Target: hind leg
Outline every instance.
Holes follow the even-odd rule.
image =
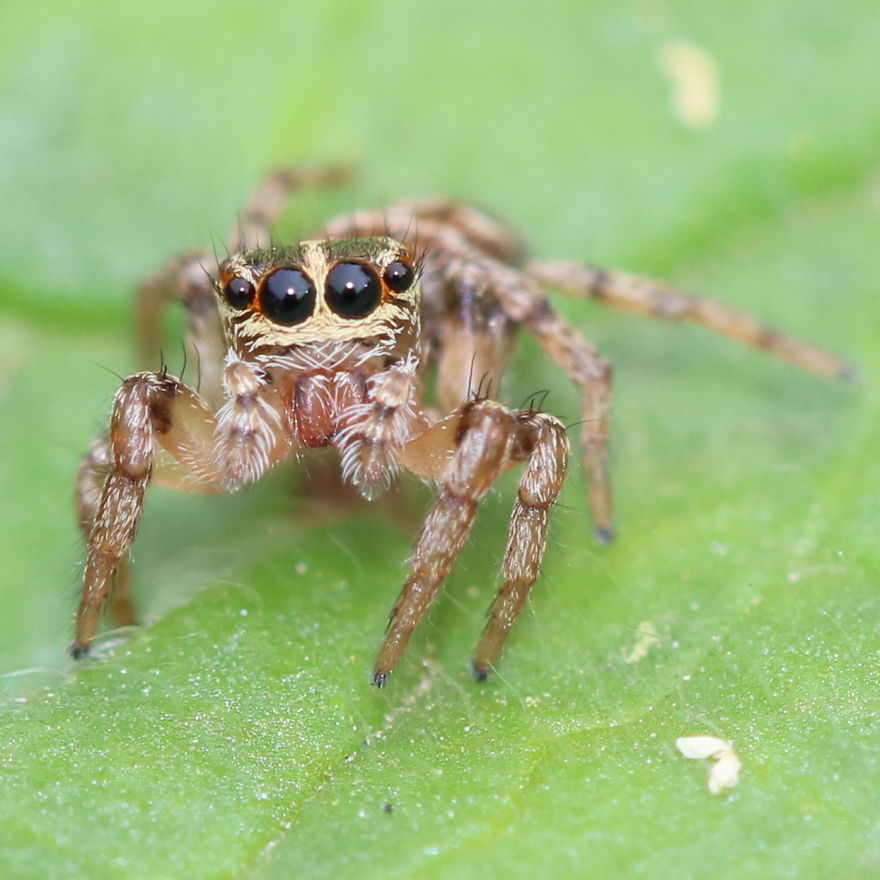
[[[447,271],[452,277],[479,276],[488,296],[499,305],[508,319],[520,324],[533,335],[549,357],[557,363],[577,386],[581,395],[581,459],[589,480],[589,500],[595,537],[601,544],[613,541],[613,500],[608,461],[608,451],[612,382],[613,375],[610,363],[591,345],[555,310],[538,283],[517,269],[495,260],[485,259],[479,261],[472,259],[451,262]]]
[[[526,269],[527,273],[541,283],[558,289],[577,298],[595,300],[616,309],[670,321],[695,323],[735,341],[766,352],[800,369],[828,378],[853,378],[853,367],[823,349],[782,333],[750,315],[720,302],[692,295],[653,279],[570,261],[533,262]]]

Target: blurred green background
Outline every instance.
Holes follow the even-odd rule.
[[[880,508],[878,307],[880,190],[880,107],[876,99],[880,17],[872,0],[710,4],[698,0],[562,2],[83,3],[20,4],[5,11],[0,43],[0,653],[1,861],[5,877],[536,877],[878,877],[880,866],[876,781],[880,778],[878,536]],[[136,593],[148,629],[76,670],[65,657],[82,556],[71,507],[77,457],[105,422],[118,377],[133,368],[131,285],[173,253],[222,239],[247,191],[270,165],[291,161],[354,161],[360,176],[348,190],[301,198],[284,225],[291,236],[331,214],[414,195],[454,193],[512,220],[539,256],[579,258],[661,276],[729,302],[851,357],[862,370],[857,385],[827,384],[692,328],[661,326],[576,303],[560,306],[616,364],[613,456],[621,540],[609,549],[593,546],[586,523],[584,478],[575,470],[556,514],[543,578],[494,679],[481,688],[468,679],[466,662],[493,592],[514,485],[508,478],[487,503],[464,558],[387,691],[368,688],[367,672],[400,581],[413,532],[369,508],[342,519],[316,514],[290,499],[290,469],[234,497],[206,500],[152,491],[135,551]],[[706,768],[677,755],[674,738],[700,732],[732,738],[745,767],[739,787],[716,799],[706,792]],[[509,375],[508,401],[548,387],[547,408],[573,421],[577,395],[527,340]],[[647,654],[636,660],[631,649],[650,630]],[[408,489],[415,510],[429,497]]]

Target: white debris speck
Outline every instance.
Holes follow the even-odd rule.
[[[707,51],[685,40],[675,40],[664,45],[659,52],[660,67],[671,81],[673,111],[683,124],[695,130],[709,129],[717,119],[720,102],[720,79],[717,61]]]
[[[651,621],[644,621],[637,626],[637,638],[633,646],[629,651],[623,650],[623,658],[625,663],[634,663],[644,658],[652,646],[659,644],[659,637],[656,629],[654,625]]]
[[[741,763],[738,757],[733,751],[729,750],[720,756],[711,769],[708,784],[708,788],[711,794],[717,794],[738,784],[741,767]]]
[[[708,788],[711,794],[717,794],[738,784],[741,762],[733,749],[732,743],[722,738],[706,735],[681,737],[676,740],[676,747],[683,756],[690,759],[713,759],[714,763],[710,771],[708,782]]]
[[[703,735],[701,736],[680,737],[676,741],[676,746],[684,757],[694,759],[702,759],[716,757],[730,745],[728,741],[713,736]]]
[[[300,562],[295,565],[294,569],[297,574],[305,574],[308,570],[308,565],[304,562]]]

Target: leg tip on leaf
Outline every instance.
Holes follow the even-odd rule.
[[[850,382],[857,382],[860,378],[859,370],[855,365],[849,364],[845,364],[838,374],[838,378],[843,381]]]
[[[613,528],[604,526],[597,526],[594,530],[594,537],[597,542],[602,545],[607,545],[613,542],[615,538]]]
[[[75,643],[69,649],[70,656],[75,660],[79,660],[87,656],[89,652],[89,646],[81,644]]]
[[[488,665],[479,665],[473,661],[471,664],[471,672],[473,677],[476,682],[481,683],[485,682],[488,678],[491,670]]]

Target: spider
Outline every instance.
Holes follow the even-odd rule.
[[[80,467],[76,488],[78,519],[89,544],[71,654],[78,658],[88,652],[108,597],[118,625],[133,623],[127,555],[141,517],[145,491],[151,482],[190,492],[224,493],[258,480],[278,462],[312,448],[332,446],[339,452],[342,478],[369,500],[382,493],[401,469],[438,484],[439,491],[414,543],[408,576],[393,610],[372,674],[372,684],[384,686],[467,540],[478,506],[501,473],[524,464],[501,566],[502,581],[471,663],[475,679],[486,680],[536,580],[545,550],[549,516],[566,474],[570,442],[561,420],[532,406],[512,409],[488,395],[497,388],[520,327],[524,327],[579,388],[582,399],[581,461],[589,476],[589,504],[597,540],[612,540],[612,499],[607,459],[612,367],[549,303],[545,286],[634,313],[698,324],[824,377],[849,377],[850,366],[825,351],[779,333],[746,314],[649,279],[565,261],[527,263],[521,242],[504,226],[469,205],[443,198],[413,201],[330,220],[318,238],[287,246],[272,243],[271,232],[292,194],[300,187],[337,184],[346,176],[342,168],[283,168],[269,175],[247,201],[222,262],[201,251],[180,256],[140,287],[137,308],[143,352],[157,351],[161,310],[171,298],[183,298],[190,342],[200,357],[200,391],[164,370],[126,377],[114,398],[109,431],[95,441]],[[427,400],[422,380],[433,369],[432,394]]]

